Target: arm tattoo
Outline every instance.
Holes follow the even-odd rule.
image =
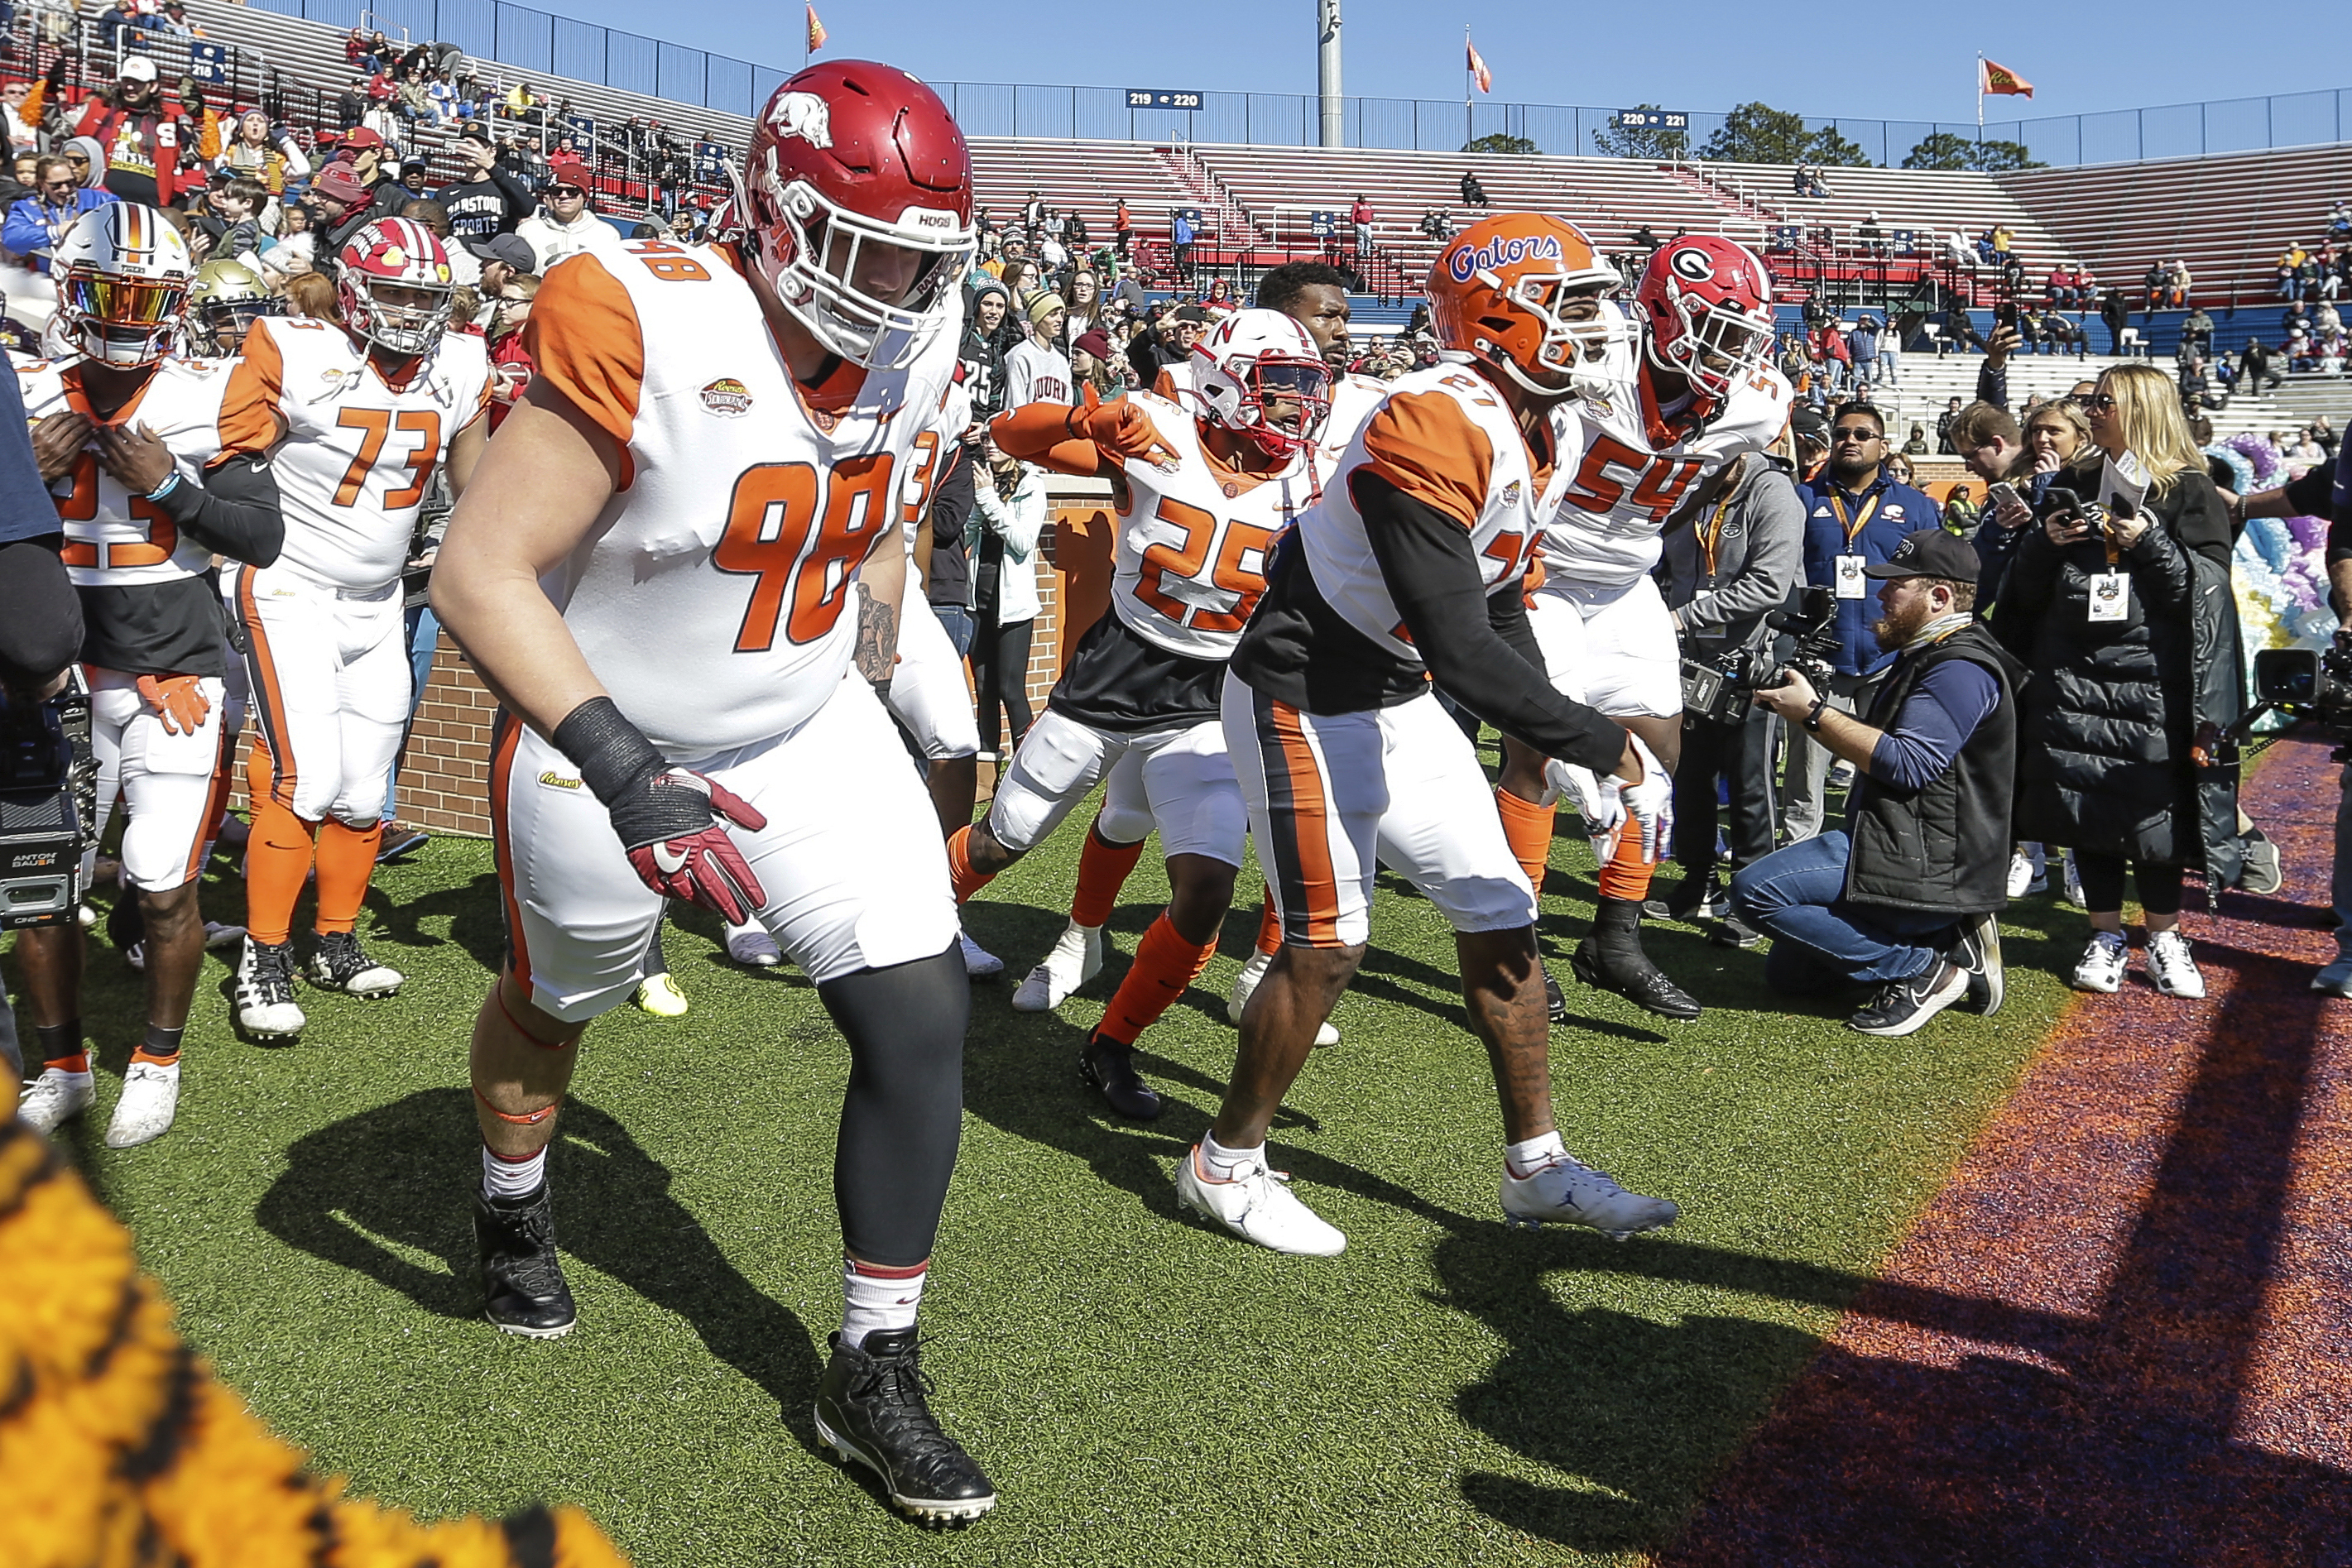
[[[859,598],[858,632],[854,662],[862,676],[877,687],[887,685],[892,677],[897,657],[898,607],[877,600],[862,582],[856,584]]]

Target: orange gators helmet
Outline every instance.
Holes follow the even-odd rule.
[[[1425,286],[1433,325],[1444,350],[1486,362],[1531,392],[1546,397],[1566,393],[1579,357],[1595,357],[1626,336],[1630,319],[1606,296],[1622,289],[1622,280],[1572,224],[1540,214],[1496,214],[1467,228],[1439,252]]]

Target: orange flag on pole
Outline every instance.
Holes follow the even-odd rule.
[[[813,5],[809,5],[806,8],[807,37],[807,49],[811,54],[822,48],[827,40],[827,34]]]
[[[1465,37],[1466,68],[1474,78],[1481,93],[1491,93],[1491,72],[1475,47]]]
[[[1979,57],[1980,77],[1979,94],[1986,95],[2022,96],[2031,99],[2035,94],[2032,85],[2012,70]]]

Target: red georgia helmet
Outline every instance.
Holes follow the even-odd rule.
[[[975,248],[970,160],[963,136],[937,94],[904,71],[871,62],[849,60],[814,64],[780,84],[759,118],[747,155],[741,218],[754,264],[786,308],[832,351],[868,368],[895,369],[906,365],[952,308]],[[889,265],[866,247],[900,252],[910,275],[885,297],[869,289]]]
[[[1694,235],[1671,240],[1652,256],[1635,290],[1636,308],[1648,325],[1649,358],[1657,368],[1684,375],[1701,397],[1720,401],[1765,361],[1775,340],[1770,279],[1760,259],[1745,246],[1721,236]]]
[[[437,344],[449,319],[454,285],[452,270],[438,237],[414,220],[391,216],[369,222],[346,241],[338,255],[339,295],[343,321],[349,330],[396,355],[411,358],[430,352]],[[399,285],[428,291],[434,298],[425,305],[394,305],[377,298],[375,289],[382,285]]]

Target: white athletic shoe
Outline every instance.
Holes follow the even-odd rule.
[[[2006,895],[2014,900],[2025,895],[2033,877],[2033,870],[2031,859],[2021,849],[2013,850],[2007,875]]]
[[[2122,935],[2102,931],[2095,932],[2073,974],[2072,984],[2077,989],[2112,994],[2118,991],[2128,963],[2128,948]]]
[[[782,961],[781,950],[764,927],[755,922],[740,926],[729,925],[726,935],[726,949],[730,959],[744,966],[761,967],[779,966]]]
[[[157,1139],[173,1125],[180,1086],[180,1064],[132,1061],[126,1071],[123,1089],[104,1139],[109,1147],[128,1149]]]
[[[2204,980],[2193,958],[2188,940],[2176,929],[2152,935],[2147,945],[2147,968],[2151,979],[2159,993],[2179,998],[2202,998],[2207,993]]]
[[[1099,973],[1103,966],[1103,939],[1100,926],[1082,926],[1074,921],[1067,925],[1045,959],[1033,969],[1013,994],[1012,1006],[1016,1011],[1037,1012],[1051,1011]]]
[[[1588,1226],[1618,1240],[1675,1222],[1679,1209],[1674,1201],[1634,1195],[1621,1186],[1607,1173],[1589,1166],[1562,1153],[1522,1178],[1512,1175],[1507,1161],[1500,1186],[1500,1200],[1507,1224],[1534,1228],[1548,1220]]]
[[[1286,1254],[1335,1257],[1345,1250],[1345,1236],[1319,1218],[1289,1190],[1287,1174],[1270,1171],[1261,1156],[1239,1167],[1232,1180],[1217,1181],[1207,1177],[1200,1147],[1196,1144],[1179,1163],[1175,1181],[1179,1203],[1245,1239]]]
[[[977,978],[992,977],[1002,974],[1004,968],[1003,960],[982,948],[959,927],[959,943],[967,977]]]
[[[1234,982],[1228,997],[1228,1019],[1238,1029],[1248,1002],[1271,964],[1273,956],[1253,948],[1251,955]],[[1318,1049],[1339,1045],[1341,1038],[1335,1027],[1327,1019],[1318,1029],[1314,1043]]]
[[[2087,901],[2084,893],[2074,852],[2070,849],[2065,855],[2063,887],[2066,903],[2079,909],[2087,909]]]
[[[256,1039],[286,1038],[299,1033],[308,1020],[293,996],[293,953],[291,944],[265,945],[247,935],[241,955],[234,990],[237,1022],[247,1036]]]
[[[90,1072],[69,1073],[57,1068],[45,1068],[31,1086],[24,1091],[16,1113],[37,1131],[47,1134],[64,1121],[83,1113],[92,1103],[94,1089]]]

